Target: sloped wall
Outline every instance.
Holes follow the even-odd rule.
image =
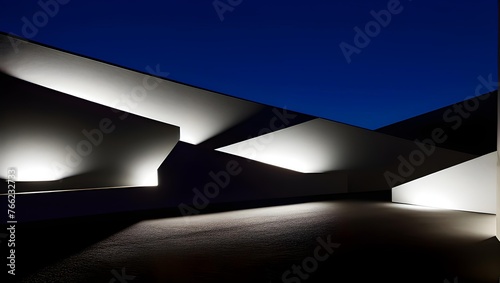
[[[497,152],[494,152],[431,174],[393,188],[392,191],[392,202],[403,203],[442,208],[493,214],[496,214],[496,174]]]

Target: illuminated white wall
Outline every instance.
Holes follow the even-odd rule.
[[[497,98],[497,164],[496,163],[497,176],[496,191],[497,195],[496,201],[497,199],[496,216],[497,223],[496,228],[496,236],[499,241],[500,239],[500,136],[499,138],[500,132],[500,111],[498,111],[499,108],[500,110],[500,99]],[[500,71],[498,74],[498,81],[500,81]]]
[[[398,162],[398,156],[414,151],[417,147],[414,142],[341,123],[318,118],[280,130],[223,147],[216,150],[253,160],[303,173],[322,173],[341,170],[380,170]],[[463,161],[474,157],[466,154],[437,147],[435,151],[429,158],[428,163],[439,162],[452,162],[457,159]]]
[[[496,188],[496,200],[497,204],[496,209],[496,221],[497,219],[496,228],[496,235],[498,240],[500,240],[500,156],[497,156],[497,164],[496,168],[497,172],[497,176],[496,181],[497,179]],[[498,150],[497,151],[500,155],[500,152]],[[500,125],[500,120],[499,122],[499,127]]]
[[[198,144],[228,129],[258,112],[264,107],[259,104],[155,77],[150,75],[168,76],[168,66],[151,65],[143,70],[152,74],[144,74],[86,58],[16,39],[17,46],[14,49],[8,36],[0,34],[0,71],[11,76],[90,101],[144,117],[180,127],[180,140],[193,144]]]
[[[0,179],[7,179],[8,168],[16,168],[15,180],[22,183],[16,189],[17,193],[40,192],[110,187],[158,186],[157,170],[178,142],[180,131],[179,127],[163,123],[131,114],[118,112],[111,108],[107,107],[58,92],[0,73],[0,80],[4,104],[10,106],[0,111]],[[7,186],[0,188],[0,194],[6,192]]]
[[[434,173],[412,181],[393,188],[392,191],[392,201],[395,202],[450,209],[485,213],[496,214],[496,199],[497,176],[496,172],[497,160],[497,152],[494,152]]]

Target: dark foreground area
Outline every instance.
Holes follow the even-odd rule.
[[[7,276],[13,282],[244,282],[471,282],[500,282],[500,244],[494,236],[495,216],[483,214],[445,210],[398,204],[377,200],[345,200],[321,201],[219,212],[187,217],[179,217],[158,213],[135,213],[18,224],[16,230],[16,276]],[[2,241],[2,257],[7,254],[6,243]]]

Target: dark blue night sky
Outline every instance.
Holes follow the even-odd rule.
[[[479,76],[497,78],[497,58],[498,16],[497,1],[489,0],[467,1],[405,0],[339,1],[303,1],[219,0],[119,1],[42,0],[38,3],[47,3],[47,12],[35,1],[13,1],[1,0],[0,31],[13,33],[31,40],[72,52],[144,72],[146,66],[159,64],[162,71],[170,73],[167,78],[235,96],[371,129],[379,127],[460,101],[475,94]],[[356,34],[355,26],[364,31],[367,24],[371,35],[358,36],[357,46],[354,40]],[[339,45],[343,42],[352,47],[348,62]],[[377,13],[383,25],[373,22],[372,10]]]

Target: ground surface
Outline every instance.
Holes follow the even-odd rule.
[[[500,244],[494,236],[495,216],[491,215],[427,208],[376,201],[336,200],[241,210],[187,217],[158,218],[150,220],[102,218],[95,217],[72,221],[57,221],[17,225],[17,280],[24,282],[257,282],[489,282],[500,282]],[[300,266],[299,272],[294,266]]]

